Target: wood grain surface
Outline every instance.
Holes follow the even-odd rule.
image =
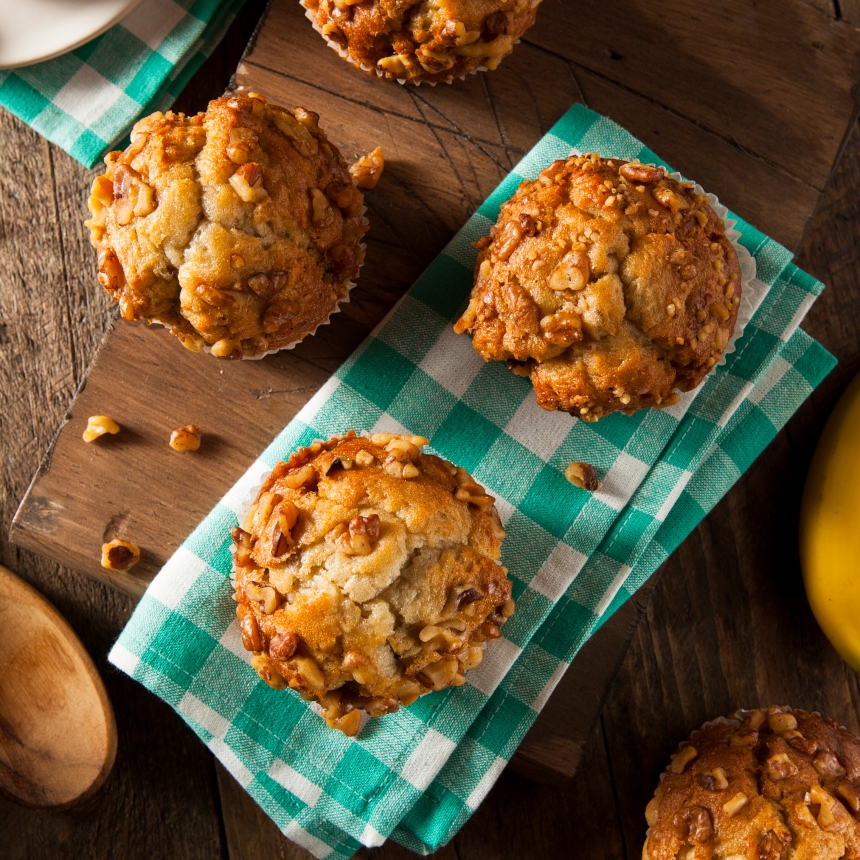
[[[797,247],[804,228],[794,211],[826,189],[803,239],[800,263],[830,285],[805,326],[841,359],[840,366],[717,509],[666,564],[652,599],[574,779],[563,787],[539,787],[506,773],[479,811],[439,857],[478,860],[501,857],[639,858],[644,830],[643,808],[676,741],[705,719],[739,706],[777,701],[825,711],[857,731],[860,688],[817,629],[803,596],[796,551],[796,524],[803,479],[817,435],[839,393],[858,368],[860,233],[856,201],[860,190],[860,139],[854,133],[835,176],[772,167],[783,179],[766,186],[754,138],[727,139],[713,133],[692,101],[682,113],[661,102],[659,81],[647,97],[624,88],[612,74],[628,60],[606,36],[573,61],[531,35],[507,62],[527,64],[541,52],[559,59],[557,116],[575,83],[590,106],[614,115],[668,158],[706,183],[704,168],[732,165],[738,181],[720,196],[785,242]],[[76,813],[38,813],[0,801],[0,837],[8,857],[308,857],[279,834],[169,708],[105,664],[104,655],[132,609],[132,601],[104,585],[7,543],[6,528],[111,319],[112,311],[95,282],[92,256],[80,224],[90,174],[5,113],[0,118],[0,379],[4,539],[1,560],[41,588],[69,619],[106,675],[120,733],[116,766],[104,789]],[[401,252],[391,240],[391,262],[374,273],[367,283],[399,283],[401,290],[439,248],[467,198],[486,180],[483,150],[515,160],[519,152],[513,119],[502,145],[463,136],[451,88],[436,87],[419,109],[447,113],[435,133],[465,151],[453,189],[427,217],[426,230]],[[841,38],[850,29],[828,2],[739,3],[750,20],[801,21],[810,33]],[[226,46],[183,95],[183,109],[197,110],[223,87],[261,4],[248,3]],[[470,79],[464,87],[504,85],[523,113],[533,111],[544,131],[554,117],[527,75],[519,90],[503,67],[492,76]],[[369,294],[345,320],[337,336],[350,348],[385,304],[384,291]],[[725,55],[713,67],[700,100],[721,100]],[[327,371],[336,345],[321,339],[307,360]],[[836,156],[840,142],[810,130],[811,147]],[[703,159],[699,133],[716,137],[725,154]],[[382,859],[413,856],[393,844],[361,854]],[[838,79],[846,119],[854,71]],[[745,95],[737,81],[722,100],[726,110]],[[770,214],[770,224],[743,207],[757,198]],[[778,137],[787,114],[769,118],[770,136]],[[832,85],[811,75],[808,98]],[[398,208],[381,240],[397,234]],[[642,126],[625,120],[622,112],[635,107]],[[344,78],[334,78],[324,86],[342,93]],[[748,87],[759,98],[767,80]],[[805,55],[794,54],[793,64],[810,62]],[[542,15],[561,3],[546,0]],[[356,88],[370,83],[352,73]]]

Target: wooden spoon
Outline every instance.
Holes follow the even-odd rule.
[[[100,787],[111,770],[115,757],[117,740],[114,713],[100,677],[90,657],[68,623],[44,597],[5,568],[0,565],[0,791],[15,802],[34,808],[65,808],[84,800]]]

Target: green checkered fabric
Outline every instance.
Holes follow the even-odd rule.
[[[133,124],[143,115],[168,108],[221,39],[245,0],[144,0],[127,17],[100,36],[66,54],[38,64],[0,72],[0,104],[87,167],[92,167],[106,152],[124,145]]]
[[[736,228],[757,266],[752,317],[725,364],[698,389],[667,410],[612,415],[592,424],[537,408],[529,381],[508,372],[502,363],[485,363],[451,326],[465,307],[471,286],[475,252],[470,242],[486,233],[517,184],[556,159],[583,150],[659,163],[659,158],[617,125],[577,105],[545,136],[464,227],[386,319],[298,415],[188,539],[153,582],[109,657],[113,663],[170,703],[287,835],[319,857],[348,858],[362,845],[379,845],[390,836],[419,853],[430,853],[452,837],[485,797],[580,647],[649,576],[721,498],[835,364],[832,357],[797,327],[823,286],[791,264],[789,252],[738,218]],[[327,729],[315,709],[291,692],[270,690],[251,670],[235,619],[231,583],[230,531],[262,476],[296,447],[349,430],[406,431],[429,437],[432,450],[470,470],[494,495],[507,532],[502,558],[513,579],[517,611],[462,687],[431,694],[390,716],[367,722],[354,740]],[[564,480],[564,466],[580,459],[595,465],[603,485],[590,494]]]

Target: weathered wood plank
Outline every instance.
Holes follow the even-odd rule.
[[[860,0],[839,0],[839,8],[842,19],[854,26],[860,26]]]
[[[856,104],[852,91],[860,76],[860,53],[853,28],[800,0],[761,3],[756,0],[736,0],[732,5],[700,4],[692,7],[683,0],[613,6],[610,14],[602,0],[587,0],[572,6],[561,0],[544,0],[534,28],[526,34],[525,40],[574,62],[665,107],[806,182],[822,190]]]
[[[46,542],[55,543],[58,560],[137,597],[169,556],[280,429],[328,378],[328,374],[286,352],[268,362],[202,362],[163,330],[148,331],[144,326],[122,326],[105,342],[85,386],[66,415],[66,423],[54,447],[51,462],[46,464],[15,520],[13,535],[18,544],[37,550]],[[129,572],[108,571],[100,566],[100,544],[115,537],[131,540],[142,548],[142,560]],[[189,423],[200,424],[205,435],[199,452],[179,454],[168,446],[171,430]],[[124,429],[89,445],[80,438],[90,415],[108,414]],[[81,491],[86,488],[85,511],[81,506]]]

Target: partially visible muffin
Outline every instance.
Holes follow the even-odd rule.
[[[252,663],[265,682],[276,688],[291,686],[322,705],[327,724],[351,736],[358,731],[362,710],[374,717],[393,712],[428,692],[464,684],[464,673],[481,662],[485,642],[500,638],[500,628],[514,610],[507,570],[498,563],[504,533],[491,496],[462,469],[420,450],[427,439],[383,433],[365,439],[352,433],[301,449],[276,467],[260,491],[243,524],[234,530],[237,610],[246,649],[255,653]]]
[[[518,373],[530,376],[540,406],[594,420],[616,411],[628,412],[677,402],[679,391],[693,390],[720,358],[733,333],[741,295],[741,272],[737,254],[707,198],[667,175],[664,169],[590,154],[554,162],[533,181],[524,182],[504,206],[490,236],[481,241],[470,304],[454,330],[473,334],[473,345],[485,360],[504,360]]]
[[[860,740],[828,718],[798,710],[771,708],[742,712],[698,729],[675,753],[645,814],[650,829],[642,853],[643,860],[720,860],[857,860],[860,850]]]
[[[363,259],[363,195],[354,185],[341,154],[320,129],[317,115],[299,107],[291,111],[268,103],[260,94],[244,94],[212,100],[206,112],[193,116],[156,113],[135,125],[128,149],[106,156],[107,172],[95,180],[89,202],[91,241],[98,251],[99,281],[119,304],[123,319],[162,323],[194,352],[205,348],[218,358],[254,357],[295,343],[324,323],[346,295]]]
[[[315,27],[339,54],[363,70],[389,79],[417,83],[447,82],[479,69],[495,69],[504,57],[511,52],[514,44],[534,22],[536,11],[541,0],[302,0]]]

